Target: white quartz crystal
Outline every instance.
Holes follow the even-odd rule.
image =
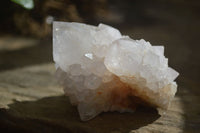
[[[107,25],[99,24],[97,27],[79,23],[59,22],[53,22],[53,55],[57,70],[56,75],[62,85],[63,85],[65,93],[69,98],[73,105],[77,105],[81,120],[85,121],[93,118],[100,113],[108,111],[131,112],[140,104],[167,109],[169,104],[176,92],[177,85],[174,81],[178,74],[177,72],[168,66],[168,60],[164,55],[164,46],[154,46],[142,39],[140,40],[134,40],[126,36],[122,36],[120,32],[116,29]]]

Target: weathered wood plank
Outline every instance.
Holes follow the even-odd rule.
[[[121,133],[130,132],[134,133],[157,132],[163,133],[174,132],[198,132],[199,126],[199,109],[200,107],[198,98],[191,94],[185,89],[175,97],[168,111],[158,110],[141,107],[134,113],[122,113],[113,112],[103,113],[94,119],[87,122],[81,122],[76,108],[70,105],[67,97],[63,96],[63,91],[57,84],[54,78],[54,74],[55,70],[54,65],[50,63],[50,64],[37,65],[14,70],[6,71],[0,73],[0,113],[0,128],[10,128],[11,131],[38,132],[69,132],[104,133]],[[188,103],[188,109],[192,114],[186,114],[184,102],[181,96],[183,92],[186,93],[185,99]],[[193,116],[191,118],[197,117],[196,119],[192,120],[185,118]],[[197,128],[195,129],[190,128],[186,129],[187,126],[193,126]]]

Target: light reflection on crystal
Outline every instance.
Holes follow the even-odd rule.
[[[154,46],[142,39],[140,40],[133,40],[127,36],[122,36],[118,30],[112,27],[102,24],[96,27],[79,23],[58,22],[54,22],[53,27],[53,54],[56,65],[57,71],[56,75],[61,84],[63,85],[65,93],[70,99],[72,104],[78,106],[78,109],[81,119],[85,121],[93,118],[101,112],[111,111],[128,112],[133,111],[137,105],[143,102],[147,103],[152,106],[155,107],[167,108],[170,102],[175,95],[177,86],[175,80],[178,75],[178,72],[168,66],[168,60],[164,55],[164,46]],[[135,101],[136,96],[141,101],[139,102]]]

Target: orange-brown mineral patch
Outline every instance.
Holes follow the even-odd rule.
[[[120,81],[120,79],[116,76],[114,79],[114,83],[118,84],[116,85],[118,86],[111,91],[111,95],[110,100],[112,105],[121,106],[119,107],[125,108],[134,109],[139,105],[152,106],[148,101],[149,97],[144,94],[146,93],[142,94],[139,94],[136,88],[132,88],[128,85]]]

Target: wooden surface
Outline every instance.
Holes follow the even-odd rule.
[[[28,49],[22,45],[22,49],[17,52],[12,50],[6,50],[12,54],[8,55],[2,52],[0,57],[4,63],[12,60],[9,69],[1,70],[0,75],[0,128],[7,132],[14,132],[18,131],[23,132],[65,132],[78,133],[76,132],[85,133],[138,133],[153,132],[164,133],[193,132],[198,132],[200,129],[200,106],[199,99],[200,92],[198,83],[188,79],[180,77],[179,80],[179,85],[178,92],[171,105],[168,111],[165,111],[141,107],[137,109],[135,113],[119,113],[115,112],[111,113],[110,112],[101,114],[94,119],[87,122],[81,122],[77,111],[76,107],[71,106],[67,97],[63,96],[63,92],[62,88],[58,86],[54,76],[55,69],[54,64],[50,62],[52,59],[45,59],[46,63],[43,63],[45,57],[39,57],[45,53],[43,52],[34,54],[35,49],[39,46],[42,46],[42,50],[48,50],[47,55],[51,54],[51,48],[50,41],[34,41],[41,43],[32,45]],[[26,51],[29,56],[22,55],[23,51]],[[18,62],[20,67],[14,69],[14,68]],[[23,57],[25,61],[17,61]],[[1,40],[3,40],[9,37],[2,37]],[[33,61],[38,58],[37,62]],[[25,37],[23,41],[27,41]],[[9,60],[5,60],[6,57]],[[35,63],[37,64],[30,64]]]
[[[156,133],[199,133],[200,131],[200,77],[200,56],[199,52],[200,32],[200,27],[199,6],[198,2],[191,3],[187,1],[183,2],[172,0],[169,2],[155,2],[155,3],[138,1],[133,4],[127,4],[121,3],[119,8],[125,15],[122,21],[123,23],[115,26],[121,30],[123,34],[129,35],[135,39],[143,38],[155,45],[165,45],[165,54],[169,59],[169,64],[181,73],[177,80],[178,86],[178,91],[169,108],[167,111],[153,109],[141,107],[137,109],[135,113],[122,113],[112,112],[103,113],[88,122],[81,122],[76,108],[70,105],[67,97],[63,96],[63,90],[58,85],[54,77],[55,68],[52,59],[52,43],[50,37],[40,40],[24,37],[6,35],[0,36],[0,131],[9,132],[58,132],[81,133],[147,133],[151,132]]]
[[[57,131],[62,132],[68,131],[70,132],[103,133],[107,133],[114,132],[112,133],[131,132],[147,132],[151,131],[160,132],[179,132],[183,131],[186,125],[185,121],[185,117],[184,106],[182,102],[181,97],[177,96],[173,101],[171,106],[168,111],[164,112],[162,111],[158,112],[157,110],[142,107],[138,109],[135,113],[123,113],[121,114],[116,112],[112,113],[103,113],[92,120],[87,122],[81,122],[76,108],[71,106],[69,102],[67,97],[63,96],[62,89],[57,86],[53,74],[55,70],[53,64],[44,64],[42,65],[38,65],[15,70],[8,71],[0,73],[0,86],[1,94],[0,92],[1,102],[0,107],[2,108],[0,111],[0,125],[5,128],[7,127],[11,130],[27,131],[38,132],[53,132]],[[193,101],[194,103],[197,101]]]

